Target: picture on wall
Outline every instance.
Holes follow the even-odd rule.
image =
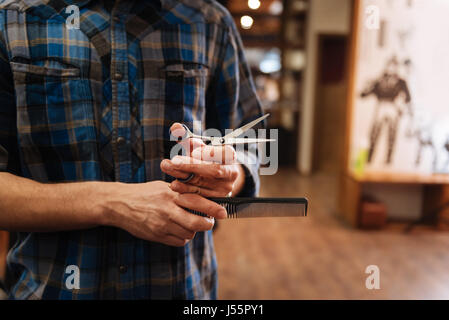
[[[359,166],[363,158],[363,173],[412,174],[431,175],[437,173],[449,173],[449,40],[449,1],[441,0],[360,0],[357,28],[355,72],[352,96],[351,153],[350,169],[355,170],[355,166]],[[373,14],[377,15],[378,21],[373,20]]]

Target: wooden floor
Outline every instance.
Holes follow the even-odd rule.
[[[221,222],[215,234],[215,244],[218,258],[220,283],[219,298],[224,299],[449,299],[449,233],[421,227],[408,234],[402,232],[403,226],[392,226],[382,231],[360,231],[349,228],[335,216],[337,189],[336,179],[329,175],[320,175],[309,178],[300,177],[294,170],[281,170],[277,175],[262,177],[262,185],[261,196],[291,197],[296,196],[307,196],[310,201],[310,213],[308,218],[299,218],[230,220]],[[377,265],[380,269],[380,290],[368,290],[365,286],[366,277],[365,270],[368,265]]]

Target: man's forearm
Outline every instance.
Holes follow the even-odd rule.
[[[113,183],[92,182],[49,184],[43,184],[7,173],[0,173],[0,229],[11,231],[38,232],[45,232],[92,228],[102,223],[104,212],[102,205],[107,197],[108,186]]]

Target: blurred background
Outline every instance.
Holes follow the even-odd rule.
[[[240,31],[261,101],[266,112],[271,113],[269,128],[279,128],[279,170],[275,175],[263,176],[260,196],[279,197],[307,197],[311,204],[308,218],[230,220],[221,222],[215,233],[220,279],[219,298],[227,299],[449,299],[449,235],[447,231],[449,132],[436,134],[437,121],[449,115],[444,79],[437,77],[438,70],[449,71],[445,59],[436,57],[447,52],[440,40],[442,34],[449,34],[449,28],[437,12],[449,13],[449,5],[437,0],[228,0],[220,2],[231,12]],[[368,290],[366,268],[371,265],[378,266],[380,273],[380,289]],[[432,83],[433,87],[426,90],[426,82]]]

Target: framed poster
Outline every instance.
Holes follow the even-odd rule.
[[[350,99],[349,171],[361,179],[365,176],[373,175],[388,176],[390,180],[394,180],[396,175],[402,179],[407,176],[433,177],[449,172],[449,1],[444,0],[357,0],[353,70]],[[448,182],[449,176],[444,177]]]

